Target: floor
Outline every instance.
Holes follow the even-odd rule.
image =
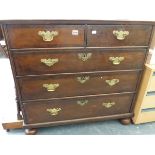
[[[59,126],[55,127],[42,128],[38,129],[38,131],[37,135],[155,135],[155,123],[150,123],[138,125],[133,125],[133,124],[126,126],[120,124],[119,121],[115,120],[113,120],[111,121],[98,122],[92,123],[88,123],[72,125]],[[0,130],[0,135],[24,135],[24,130],[20,129],[12,130],[9,131],[11,132],[7,132],[1,129]]]
[[[111,121],[107,121],[91,123],[87,123],[61,126],[44,128],[38,129],[38,135],[146,135],[155,134],[155,122],[138,125],[133,125],[133,124],[125,126],[121,124],[117,120],[113,120]],[[15,101],[14,84],[10,67],[9,60],[0,55],[1,59],[0,60],[0,92],[1,96],[0,109],[0,124],[5,121],[10,120],[15,120],[16,114],[15,116],[16,110]],[[21,129],[12,130],[9,132],[5,132],[7,131],[3,130],[1,124],[0,127],[0,135],[23,135],[25,130]]]

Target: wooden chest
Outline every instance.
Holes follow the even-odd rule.
[[[145,61],[150,45],[152,39],[154,22],[110,21],[91,21],[65,20],[31,21],[1,21],[2,27],[9,52],[9,55],[15,81],[17,94],[18,118],[23,117],[24,125],[28,132],[32,129],[45,126],[65,124],[78,122],[93,121],[111,119],[122,119],[122,122],[128,123],[133,114],[133,109],[138,88],[144,66]]]

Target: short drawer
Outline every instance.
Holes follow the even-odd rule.
[[[98,47],[119,46],[148,46],[152,28],[152,26],[146,25],[97,25],[99,26],[94,25],[90,25],[88,26],[87,39],[87,45],[93,47],[100,46]]]
[[[41,123],[58,121],[67,120],[77,119],[84,118],[88,118],[102,116],[112,115],[129,113],[132,100],[133,96],[133,94],[124,94],[120,95],[113,95],[90,97],[79,98],[73,99],[68,99],[58,100],[46,101],[32,102],[24,103],[23,107],[24,109],[24,115],[25,117],[24,121],[26,124]]]
[[[77,47],[84,46],[84,30],[83,26],[77,25],[8,25],[7,28],[7,33],[9,45],[11,49],[26,48],[43,48],[62,47]]]
[[[31,75],[46,74],[63,73],[70,72],[68,73],[82,72],[97,71],[118,70],[140,69],[142,69],[143,64],[145,58],[146,50],[141,49],[127,50],[117,50],[119,49],[111,50],[101,50],[97,49],[99,50],[88,50],[85,52],[77,50],[64,50],[63,52],[58,50],[50,51],[34,51],[30,53],[24,52],[25,53],[18,52],[20,53],[14,53],[14,60],[16,68],[17,75]],[[135,61],[133,61],[133,57]]]
[[[32,77],[19,78],[18,82],[19,84],[22,97],[22,100],[32,100],[39,99],[58,98],[66,97],[79,96],[89,95],[100,94],[114,93],[127,92],[131,92],[135,91],[138,78],[140,73],[138,72],[114,72],[110,73],[99,73],[83,74],[55,76]]]

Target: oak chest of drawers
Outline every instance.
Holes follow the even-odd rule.
[[[73,123],[78,122],[112,119],[121,119],[123,123],[128,123],[133,114],[133,109],[135,100],[145,61],[154,31],[153,26],[155,22],[109,21],[79,21],[75,20],[71,21],[60,21],[56,20],[42,21],[31,21],[2,21],[2,27],[8,49],[16,87],[17,94],[18,118],[23,118],[27,134],[31,133],[32,129],[40,127]]]

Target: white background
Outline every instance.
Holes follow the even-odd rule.
[[[43,1],[35,0],[0,0],[0,20],[11,19],[87,19],[116,20],[151,20],[155,21],[155,7],[154,0],[89,0],[41,0]],[[30,154],[39,155],[57,155],[61,154],[66,155],[103,155],[110,154],[114,155],[119,154],[119,155],[138,154],[145,154],[145,155],[153,153],[154,143],[155,136],[148,137],[130,136],[123,137],[121,136],[65,136],[39,136],[27,137],[23,136],[19,137],[15,136],[8,137],[4,136],[0,136],[0,155],[22,154],[26,155]],[[0,101],[3,102],[3,100]]]
[[[116,19],[123,20],[121,19],[132,20],[154,20],[155,22],[155,9],[154,0],[24,0],[26,1],[20,0],[0,0],[0,19],[103,19],[101,20],[108,19]]]

